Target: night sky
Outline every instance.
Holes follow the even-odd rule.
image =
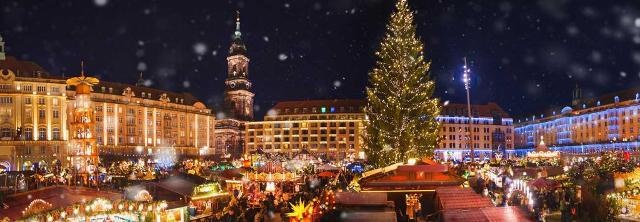
[[[395,1],[389,0],[351,0],[313,1],[309,0],[177,1],[86,0],[78,1],[1,0],[0,31],[6,42],[8,54],[22,59],[35,61],[54,74],[70,76],[78,74],[80,60],[85,60],[87,72],[104,80],[134,83],[142,70],[148,86],[178,92],[190,92],[209,105],[218,108],[222,100],[228,48],[234,27],[235,10],[240,10],[243,36],[251,60],[249,76],[254,85],[257,119],[261,118],[276,101],[327,98],[363,98],[368,73],[375,61],[374,55]],[[431,77],[437,80],[437,94],[444,101],[465,102],[464,90],[460,77],[463,56],[470,60],[473,76],[472,103],[496,102],[514,116],[529,115],[553,106],[563,106],[569,103],[574,85],[579,84],[587,95],[596,95],[637,86],[640,81],[640,4],[637,0],[621,1],[558,0],[520,1],[483,1],[409,0],[411,7],[417,11],[416,22],[419,36],[425,43],[426,55],[432,62]]]

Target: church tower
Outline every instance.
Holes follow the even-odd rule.
[[[572,92],[572,100],[571,102],[572,106],[576,107],[576,106],[580,105],[579,102],[580,104],[583,95],[582,94],[582,90],[577,83],[573,91]]]
[[[5,43],[1,35],[0,36],[0,60],[4,60],[6,59],[5,50]]]
[[[251,91],[252,85],[248,78],[248,71],[249,59],[246,55],[246,48],[241,38],[239,11],[236,20],[236,28],[229,51],[229,56],[227,57],[228,67],[228,75],[225,81],[225,86],[224,109],[227,118],[243,121],[253,120],[253,99],[254,95]]]

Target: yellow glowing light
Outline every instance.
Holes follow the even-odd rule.
[[[311,205],[312,204],[306,205],[306,203],[300,199],[296,205],[290,203],[290,204],[292,208],[292,212],[288,213],[287,214],[288,217],[293,217],[299,220],[303,219],[305,217],[305,213],[307,213],[307,211],[312,212]]]

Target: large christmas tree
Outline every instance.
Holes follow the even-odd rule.
[[[395,11],[391,16],[390,22],[387,26],[387,31],[379,49],[376,53],[377,59],[375,67],[369,74],[369,85],[366,90],[367,96],[367,104],[366,113],[369,121],[366,125],[367,133],[365,139],[367,147],[365,149],[369,163],[375,167],[381,167],[398,162],[406,162],[410,158],[419,158],[432,155],[437,139],[438,123],[435,118],[440,114],[439,99],[432,97],[436,85],[430,78],[428,74],[430,63],[424,60],[422,43],[416,36],[416,28],[413,22],[414,13],[408,8],[407,0],[398,0]]]

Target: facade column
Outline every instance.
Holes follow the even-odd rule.
[[[154,147],[157,147],[157,123],[156,125],[157,117],[157,109],[155,108],[153,108],[153,112],[152,114],[153,120],[152,125],[153,123],[153,141],[152,143]]]
[[[144,147],[146,147],[148,143],[148,112],[147,107],[144,107],[143,112],[144,117],[143,115],[144,122],[143,126],[144,134],[143,132],[144,140]]]
[[[119,128],[118,109],[118,104],[114,104],[114,140],[114,146],[117,146],[118,144],[119,137],[118,133],[119,129],[118,126]]]
[[[31,96],[32,110],[32,117],[33,121],[32,132],[32,140],[34,140],[34,141],[38,139],[38,125],[39,119],[38,112],[39,108],[37,104],[38,102],[36,96]]]

